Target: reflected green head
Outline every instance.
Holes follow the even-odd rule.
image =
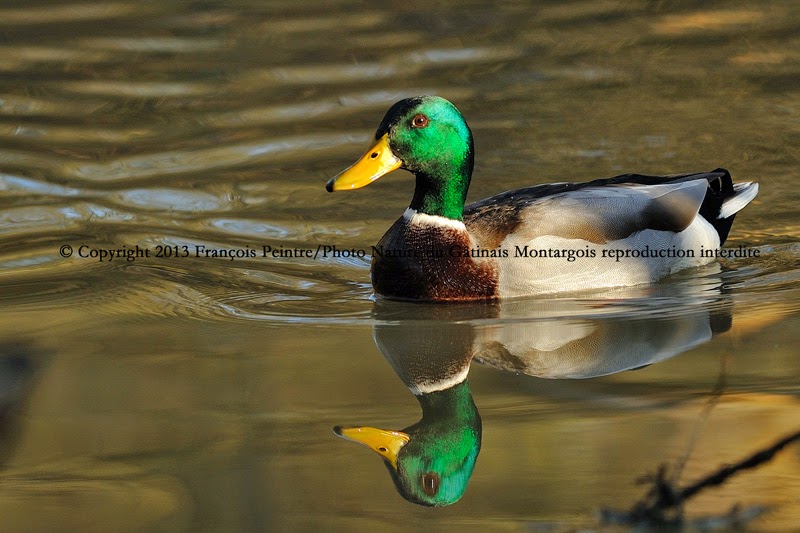
[[[417,504],[429,506],[446,506],[455,503],[463,496],[474,468],[480,449],[480,436],[474,432],[472,428],[462,428],[458,434],[448,435],[444,438],[434,435],[415,435],[398,457],[397,471],[387,463],[387,467],[399,493],[408,500]]]
[[[402,431],[387,430],[370,427],[335,427],[334,432],[339,436],[365,445],[382,457],[399,493],[406,499],[417,504],[429,506],[445,506],[457,502],[464,494],[475,465],[481,447],[481,420],[472,398],[468,385],[465,381],[449,389],[417,396],[423,411],[423,418],[416,424]]]

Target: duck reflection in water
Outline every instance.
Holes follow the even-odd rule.
[[[730,327],[730,303],[713,290],[714,296],[705,293],[700,303],[696,298],[673,299],[660,297],[606,302],[556,299],[463,305],[405,303],[379,300],[375,308],[374,341],[387,360],[422,406],[422,420],[400,431],[363,427],[334,427],[336,435],[365,445],[381,456],[400,495],[414,503],[429,506],[445,506],[457,502],[465,492],[481,447],[481,418],[472,397],[467,377],[473,360],[501,370],[543,378],[564,379],[590,378],[642,367],[669,358],[707,341]]]
[[[413,503],[431,506],[444,506],[457,502],[464,493],[479,454],[481,442],[481,419],[472,397],[467,377],[473,353],[475,329],[466,320],[492,308],[487,303],[476,306],[414,305],[410,308],[403,304],[380,302],[376,308],[375,342],[397,374],[416,397],[422,409],[422,420],[401,431],[390,431],[367,427],[338,427],[334,429],[337,435],[364,444],[382,456],[399,493]]]

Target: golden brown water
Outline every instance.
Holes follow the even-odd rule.
[[[629,507],[644,492],[634,480],[689,455],[680,482],[687,483],[800,427],[798,172],[800,137],[800,8],[789,2],[680,4],[572,1],[497,6],[474,2],[413,3],[107,2],[6,2],[0,8],[0,514],[5,531],[197,531],[433,529],[566,531],[597,526],[597,509]],[[667,174],[727,167],[738,181],[757,180],[760,196],[738,216],[727,245],[761,250],[759,259],[731,260],[646,288],[601,295],[536,300],[468,311],[454,322],[483,351],[469,371],[470,389],[484,424],[481,452],[461,502],[438,510],[414,506],[399,497],[378,458],[331,433],[336,424],[364,424],[400,429],[420,419],[414,397],[381,352],[387,325],[439,352],[443,336],[424,334],[431,323],[419,309],[375,304],[369,281],[369,257],[272,257],[272,250],[369,249],[407,205],[413,184],[408,174],[397,173],[360,192],[329,195],[324,182],[361,154],[389,104],[405,96],[439,93],[458,104],[475,134],[477,163],[469,200],[539,182],[585,180],[627,172]],[[800,448],[794,445],[767,465],[697,497],[685,510],[690,517],[725,514],[734,504],[772,507],[750,526],[760,531],[794,531],[800,523]],[[151,256],[100,262],[93,254],[121,248],[147,250]],[[250,257],[215,258],[218,250]],[[546,356],[567,341],[571,350]]]

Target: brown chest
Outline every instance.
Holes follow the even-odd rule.
[[[470,257],[474,245],[466,231],[448,227],[410,223],[407,219],[401,218],[391,227],[372,251],[372,261],[371,274],[373,286],[378,294],[391,298],[430,300],[472,300],[497,298],[497,267],[495,261]]]

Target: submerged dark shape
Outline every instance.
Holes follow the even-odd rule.
[[[3,466],[13,453],[19,429],[20,414],[35,385],[36,379],[49,354],[26,341],[0,343],[0,466]]]

